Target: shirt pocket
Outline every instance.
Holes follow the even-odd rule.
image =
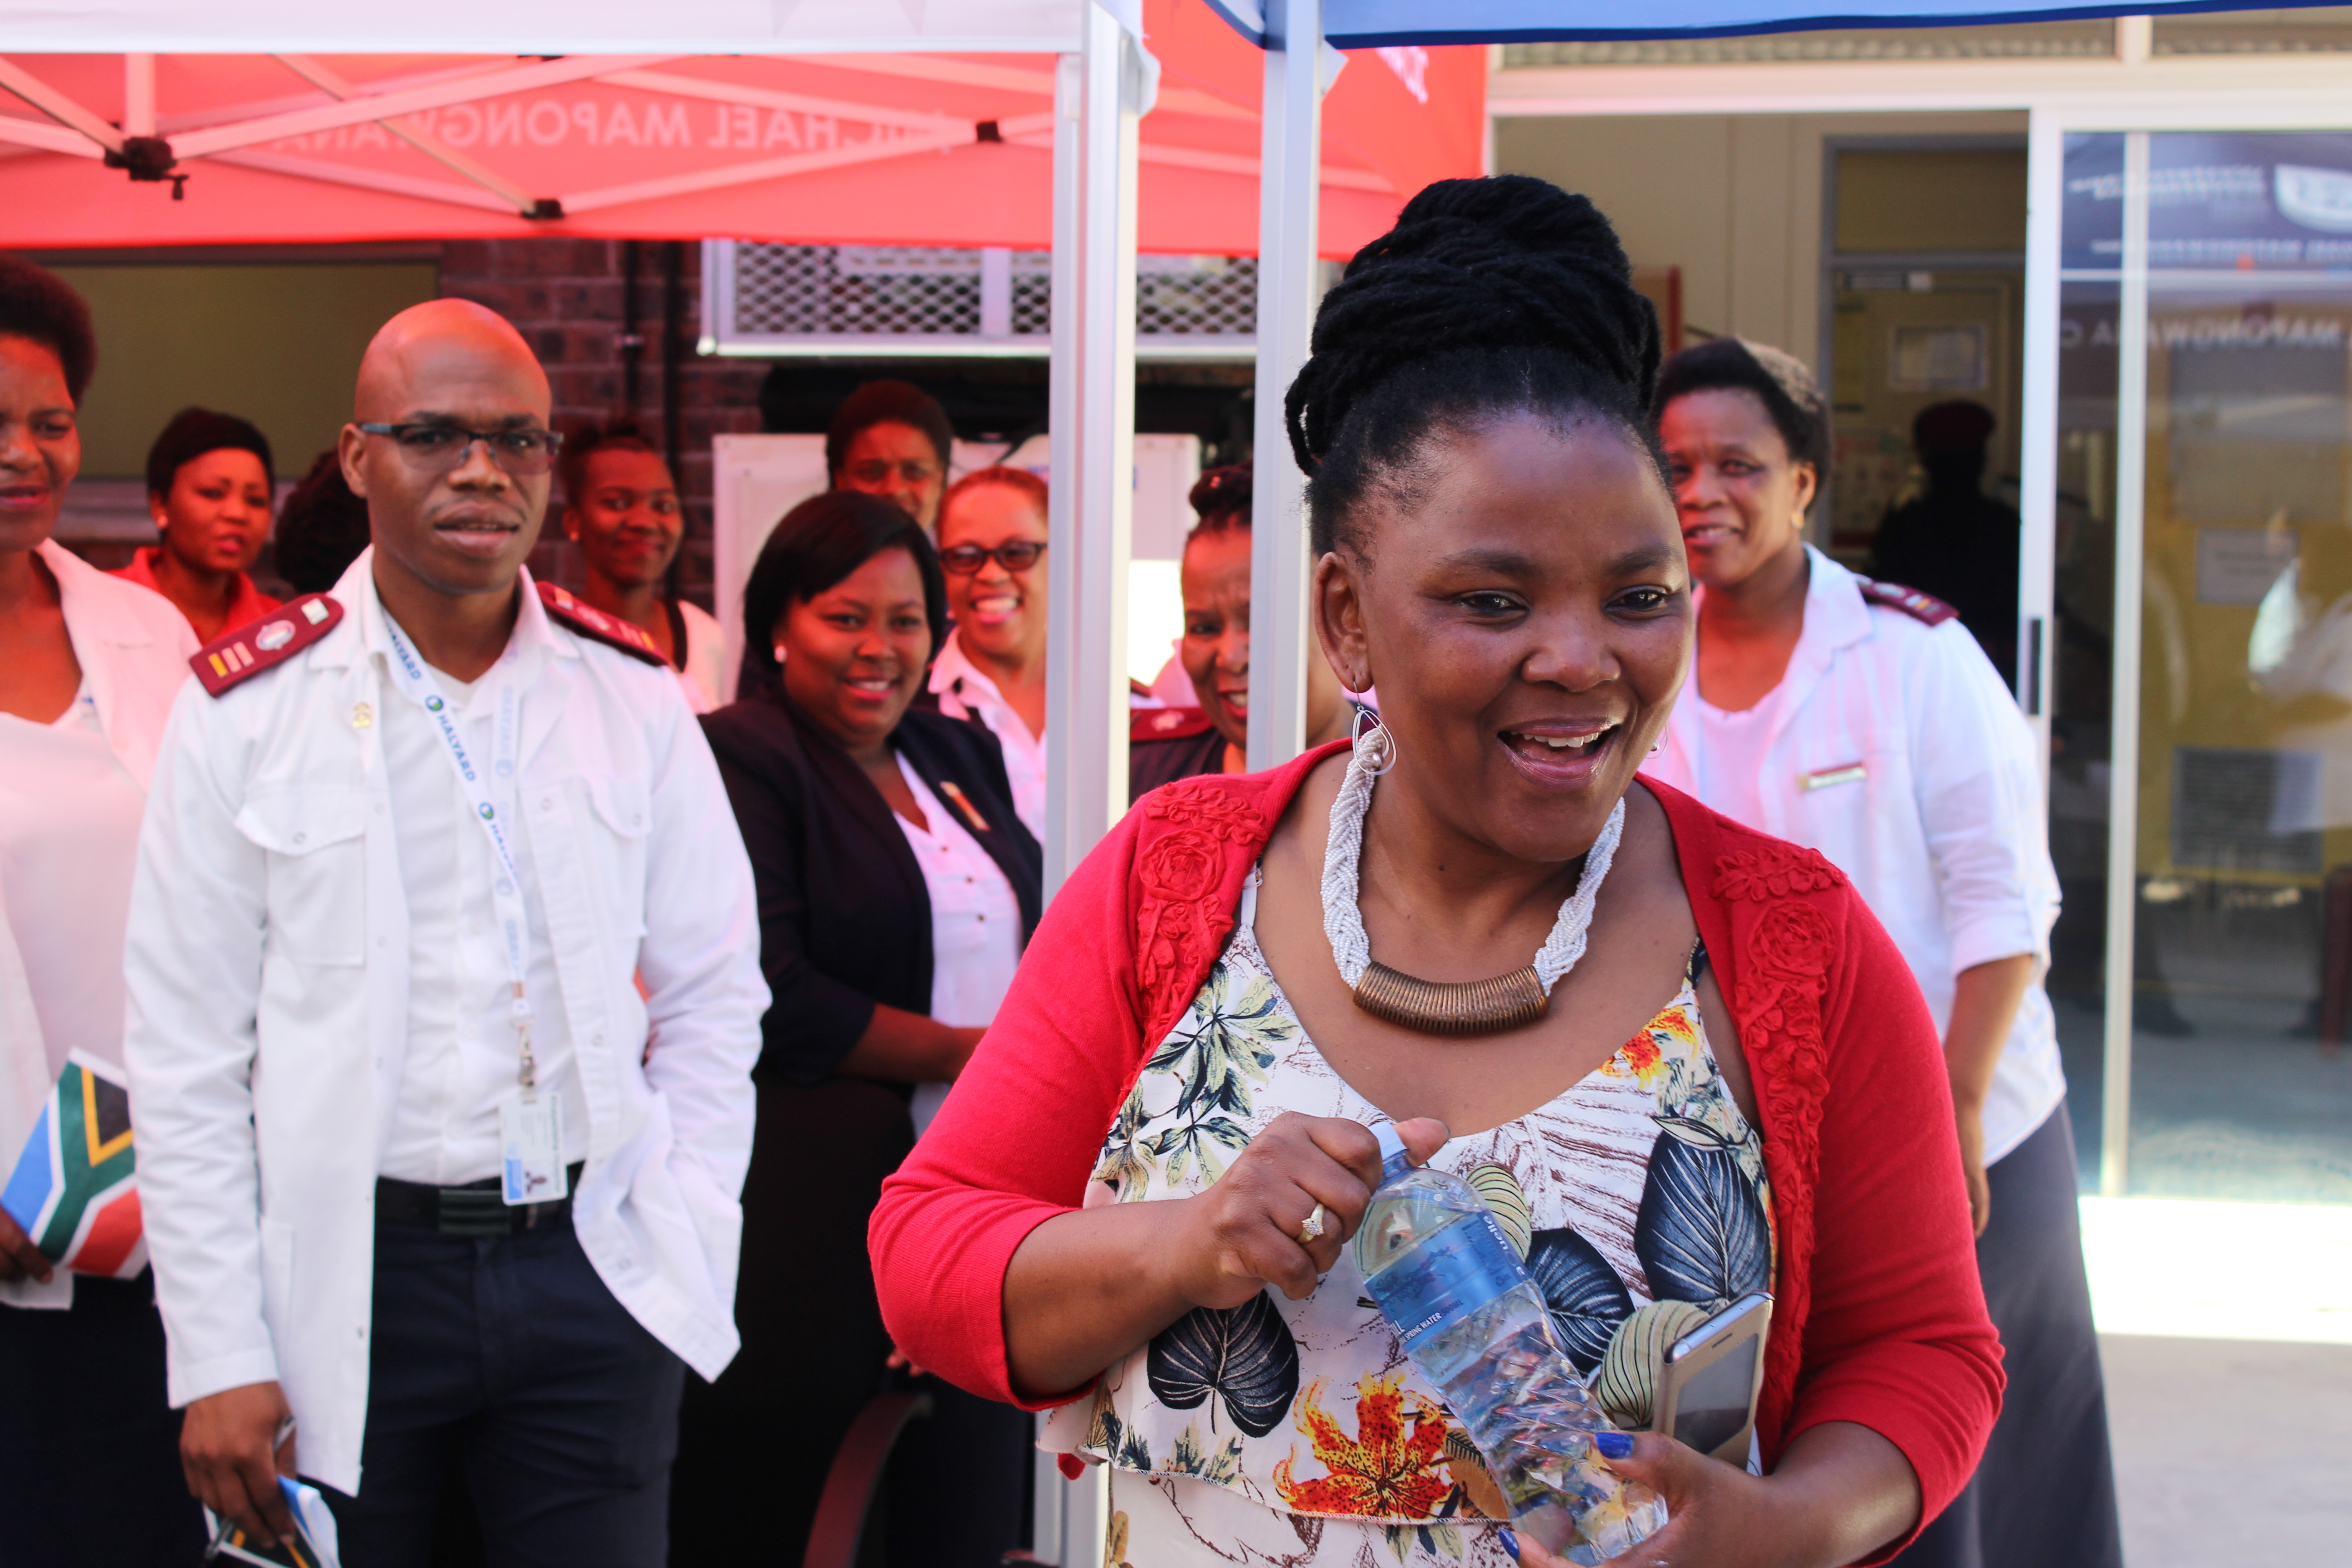
[[[268,949],[302,963],[359,965],[363,962],[366,917],[365,830],[367,802],[364,791],[315,787],[259,795],[249,798],[235,821],[240,833],[268,854],[266,904]]]
[[[621,917],[620,935],[633,943],[645,935],[645,895],[647,840],[652,822],[651,793],[644,780],[608,774],[582,776],[581,785],[589,804],[596,850],[595,874],[604,880],[601,891],[606,908]]]
[[[1849,876],[1867,880],[1878,873],[1890,826],[1884,814],[1890,811],[1915,816],[1916,807],[1907,800],[1908,770],[1900,752],[1874,736],[1822,736],[1819,743],[1801,749],[1799,767],[1784,786],[1791,792],[1786,835],[1793,841],[1818,849]]]
[[[606,775],[583,777],[583,782],[594,815],[606,829],[624,839],[642,840],[649,831],[651,813],[649,790],[642,780]]]

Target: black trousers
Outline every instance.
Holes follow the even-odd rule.
[[[72,1568],[194,1568],[206,1544],[200,1509],[190,1494],[177,1457],[181,1415],[167,1405],[163,1334],[150,1274],[130,1281],[78,1278],[70,1310],[23,1310],[0,1304],[0,1562]]]
[[[1977,1473],[1953,1504],[1895,1561],[1906,1568],[2123,1568],[2101,1364],[2080,1245],[2075,1151],[2066,1108],[2063,1102],[2026,1141],[1988,1169],[1992,1217],[1977,1247],[1988,1307],[2004,1344],[2007,1385],[2002,1410]]]
[[[503,1568],[656,1568],[667,1560],[668,1488],[685,1365],[631,1317],[601,1281],[568,1222],[492,1239],[447,1236],[422,1228],[380,1226],[376,1237],[370,1388],[358,1496],[322,1489],[336,1515],[345,1568],[421,1568],[430,1560],[446,1479],[454,1471],[471,1496],[488,1562]]]

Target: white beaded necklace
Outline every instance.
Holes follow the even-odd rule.
[[[1372,960],[1360,907],[1360,875],[1363,826],[1379,769],[1367,764],[1385,758],[1392,745],[1383,731],[1376,731],[1357,744],[1332,808],[1320,887],[1325,930],[1341,976],[1350,987],[1358,1005],[1389,1021],[1432,1034],[1481,1035],[1525,1026],[1544,1015],[1552,987],[1582,958],[1598,895],[1621,839],[1625,810],[1621,797],[1587,857],[1583,871],[1531,965],[1512,973],[1470,983],[1428,983],[1392,970]]]

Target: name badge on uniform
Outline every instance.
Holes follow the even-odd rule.
[[[1868,774],[1864,763],[1856,761],[1801,775],[1800,782],[1801,789],[1807,792],[1863,781]]]
[[[568,1196],[568,1173],[562,1159],[560,1098],[529,1091],[509,1095],[500,1104],[503,1202],[509,1205],[556,1201]]]

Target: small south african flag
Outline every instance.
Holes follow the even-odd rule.
[[[75,1051],[58,1080],[0,1196],[4,1208],[52,1262],[76,1272],[119,1279],[134,1278],[146,1265],[128,1094],[118,1069]]]

